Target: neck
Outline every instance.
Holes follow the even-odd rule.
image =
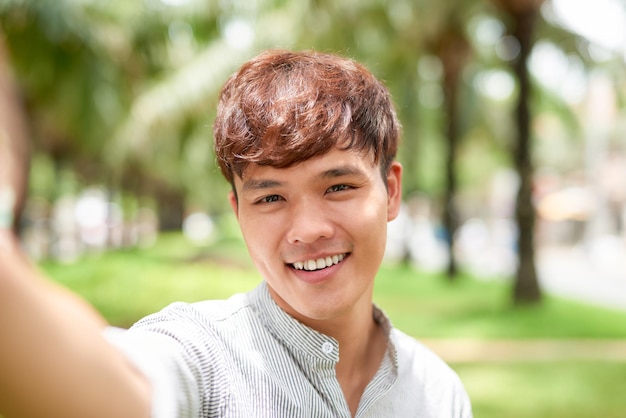
[[[309,318],[298,319],[306,325],[321,333],[337,340],[340,352],[340,360],[336,368],[338,378],[341,382],[342,377],[351,379],[365,369],[364,365],[375,365],[374,374],[377,370],[387,345],[387,337],[384,331],[375,321],[373,317],[373,306],[370,301],[368,304],[353,310],[340,317],[336,317],[331,320],[313,320]]]
[[[339,339],[340,360],[336,367],[336,375],[352,415],[356,415],[359,403],[366,387],[378,371],[387,347],[387,338],[382,327],[374,321],[372,313],[370,313],[368,321],[363,321],[358,327],[354,324],[343,329],[350,330],[344,333]]]
[[[352,376],[360,370],[363,370],[363,366],[375,362],[377,366],[382,358],[386,344],[387,339],[381,327],[374,320],[370,315],[370,320],[359,325],[353,324],[350,329],[337,339],[339,343],[340,355],[340,361],[337,366],[337,374],[340,379],[342,374],[348,376]],[[379,352],[382,347],[382,353]]]
[[[352,415],[355,417],[360,400],[366,387],[374,376],[379,368],[387,347],[387,337],[381,326],[374,321],[373,314],[373,307],[370,303],[368,310],[342,318],[336,318],[331,321],[310,321],[307,325],[326,335],[334,338],[339,342],[340,360],[336,367],[336,375]]]
[[[343,316],[334,318],[330,320],[312,320],[308,318],[300,321],[306,325],[321,333],[337,340],[341,349],[353,345],[366,344],[371,330],[377,326],[373,318],[373,306],[371,305],[359,312],[351,312]]]

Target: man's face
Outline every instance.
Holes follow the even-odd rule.
[[[231,191],[230,199],[253,261],[268,284],[273,298],[285,311],[305,323],[311,320],[329,320],[346,317],[358,311],[365,312],[371,309],[373,283],[385,251],[387,222],[397,216],[401,195],[401,165],[394,162],[387,176],[387,188],[381,176],[379,167],[373,164],[373,157],[348,150],[334,149],[328,153],[311,159],[289,168],[279,169],[267,166],[249,165],[241,178],[234,176],[238,200]]]

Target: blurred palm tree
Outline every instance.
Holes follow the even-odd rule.
[[[458,159],[459,142],[462,136],[460,113],[460,90],[463,86],[461,77],[471,53],[471,44],[466,34],[467,16],[473,2],[465,2],[462,7],[456,7],[448,3],[447,9],[442,6],[438,6],[437,15],[442,17],[438,25],[431,29],[432,33],[426,36],[426,50],[438,58],[442,65],[443,78],[442,82],[443,94],[443,114],[445,138],[447,145],[444,168],[445,174],[445,186],[443,202],[442,220],[446,233],[449,258],[447,269],[447,275],[450,280],[456,279],[458,271],[454,246],[454,238],[459,226],[459,215],[456,206],[457,191]]]
[[[513,71],[517,80],[519,89],[515,113],[516,137],[513,159],[519,180],[519,186],[517,195],[515,215],[518,233],[518,261],[513,294],[515,304],[538,302],[541,298],[536,269],[534,235],[536,214],[533,202],[533,167],[531,153],[531,119],[530,106],[531,84],[528,67],[528,61],[532,50],[534,39],[534,28],[543,0],[492,0],[497,6],[506,13],[505,18],[512,36],[516,39],[519,46],[519,54],[513,62]]]
[[[166,172],[158,172],[153,163],[135,164],[149,160],[156,145],[150,144],[140,152],[141,158],[121,160],[126,155],[122,152],[108,152],[112,147],[111,140],[124,122],[129,109],[133,108],[134,98],[197,53],[198,45],[218,36],[217,14],[212,1],[187,7],[172,8],[161,2],[81,2],[65,0],[52,4],[47,2],[7,0],[0,5],[0,23],[5,31],[11,65],[17,73],[27,101],[26,111],[32,130],[34,150],[52,160],[58,177],[63,170],[75,173],[82,184],[104,184],[115,190],[130,184],[139,185],[134,191],[151,194],[162,202],[163,213],[179,212],[171,215],[182,217],[182,210],[168,210],[170,206],[184,206],[184,198],[177,176],[167,174],[177,172],[177,168],[184,165],[176,160],[180,153],[173,153],[167,161]],[[59,192],[53,192],[47,197],[53,201]],[[178,142],[174,134],[169,139],[169,144]],[[117,174],[132,174],[132,178]],[[57,179],[53,185],[62,183]]]

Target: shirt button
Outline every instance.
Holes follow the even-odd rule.
[[[330,354],[334,349],[334,347],[332,343],[327,341],[323,343],[321,348],[324,353],[326,354]]]

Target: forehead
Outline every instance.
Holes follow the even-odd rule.
[[[309,177],[319,179],[352,175],[366,175],[371,172],[377,171],[378,164],[374,163],[373,152],[359,152],[351,149],[345,150],[334,148],[329,152],[306,160],[289,167],[281,168],[255,164],[249,164],[243,172],[241,178],[235,175],[235,182],[246,188],[259,182],[272,181],[287,182],[291,179]]]

